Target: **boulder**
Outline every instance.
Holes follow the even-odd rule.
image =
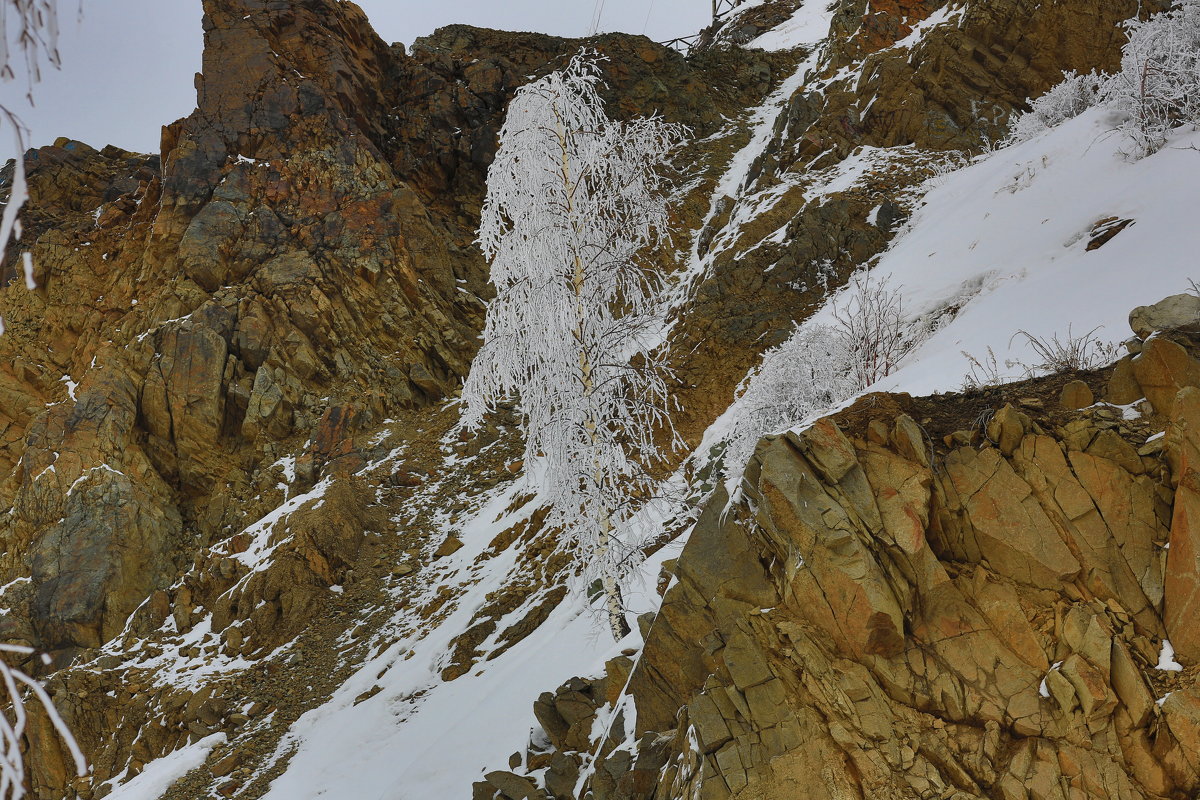
[[[1094,403],[1094,395],[1090,387],[1081,380],[1073,380],[1064,385],[1060,393],[1060,405],[1069,410],[1074,410],[1088,407]]]
[[[1137,307],[1130,312],[1129,319],[1130,327],[1136,335],[1142,339],[1146,339],[1156,332],[1194,325],[1200,321],[1200,294],[1186,293],[1170,296],[1152,305]]]
[[[1165,417],[1171,417],[1175,398],[1180,389],[1187,386],[1200,386],[1200,361],[1193,357],[1178,343],[1162,337],[1155,337],[1147,342],[1141,353],[1132,359],[1133,372],[1143,393],[1155,411]]]
[[[484,775],[484,780],[499,790],[500,796],[509,800],[544,800],[546,794],[529,779],[507,771],[492,771]]]
[[[1133,403],[1142,398],[1144,394],[1134,372],[1133,356],[1125,356],[1116,363],[1105,387],[1104,398],[1107,402],[1117,405],[1127,405]]]
[[[992,416],[987,425],[987,434],[990,440],[996,444],[1004,455],[1011,455],[1019,444],[1022,438],[1029,427],[1029,419],[1027,415],[1017,410],[1010,404],[1006,404]]]

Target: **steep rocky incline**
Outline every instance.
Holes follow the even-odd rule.
[[[706,206],[690,253],[695,284],[681,312],[675,340],[680,351],[696,354],[680,367],[692,391],[684,391],[685,429],[697,434],[730,403],[732,390],[764,349],[779,342],[855,269],[878,255],[911,212],[923,181],[1002,138],[1009,115],[1059,81],[1064,70],[1110,69],[1120,59],[1121,20],[1160,9],[1167,4],[1117,0],[1081,4],[1007,0],[1000,2],[877,2],[842,0],[829,4],[789,1],[760,4],[733,16],[708,35],[716,47],[755,44],[772,25],[787,30],[790,19],[804,20],[809,34],[765,42],[776,48],[800,38],[801,63],[760,108],[729,129],[723,143],[737,152],[729,167],[702,190]]]
[[[1200,437],[1200,302],[1192,297],[1188,327],[1155,335],[1112,368],[1077,378],[1054,377],[961,396],[870,395],[803,432],[765,438],[747,469],[740,498],[714,495],[679,558],[639,659],[611,662],[603,679],[569,683],[538,701],[534,709],[547,737],[521,758],[553,797],[574,797],[581,768],[590,768],[584,791],[596,798],[854,797],[1125,798],[1192,796],[1200,784],[1200,687],[1194,665],[1180,672],[1160,650],[1165,637],[1189,666],[1200,656],[1193,612],[1198,573],[1196,463]],[[477,786],[476,797],[519,797],[499,771]]]
[[[29,154],[33,198],[28,216],[37,290],[11,285],[5,290],[6,350],[10,351],[5,458],[16,516],[7,522],[5,553],[32,559],[38,591],[28,640],[54,651],[95,646],[113,637],[150,589],[164,587],[195,550],[222,537],[249,516],[244,504],[275,484],[265,473],[293,436],[312,440],[296,467],[310,485],[333,460],[347,436],[402,409],[423,407],[446,396],[465,372],[481,321],[487,274],[472,241],[484,175],[506,98],[533,70],[550,68],[578,44],[541,36],[449,29],[417,44],[411,56],[381,43],[352,3],[269,4],[213,1],[207,4],[205,70],[198,80],[199,109],[164,129],[162,160],[65,141]],[[659,109],[704,131],[719,122],[719,111],[753,102],[759,88],[705,75],[644,38],[609,37],[598,43],[611,57],[612,91],[629,114]],[[116,518],[100,521],[82,509],[103,496]],[[111,540],[116,528],[138,542],[129,548]],[[111,575],[93,573],[100,562]]]

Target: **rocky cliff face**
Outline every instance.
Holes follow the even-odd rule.
[[[261,796],[289,766],[289,727],[384,649],[467,619],[435,661],[440,679],[453,682],[530,636],[563,600],[568,563],[525,495],[492,512],[501,532],[467,562],[454,524],[490,503],[522,470],[510,419],[469,440],[446,437],[455,413],[443,405],[468,367],[488,294],[486,266],[472,244],[486,169],[508,97],[530,77],[557,67],[583,42],[452,26],[405,48],[381,42],[352,2],[205,0],[205,56],[195,113],[164,128],[159,157],[64,141],[26,154],[32,192],[23,244],[34,256],[36,290],[5,274],[0,345],[0,493],[13,508],[0,525],[1,636],[54,654],[48,683],[94,766],[93,776],[74,782],[44,720],[35,721],[29,751],[35,797],[103,797],[160,756],[201,741],[203,762],[163,796]],[[1158,415],[1126,421],[1120,409],[1060,398],[1061,379],[953,399],[872,396],[807,432],[765,440],[747,472],[745,498],[708,497],[646,638],[645,650],[611,660],[606,677],[568,682],[535,709],[547,738],[475,787],[479,797],[577,796],[577,778],[600,760],[584,789],[596,797],[935,797],[1180,796],[1197,788],[1191,675],[1150,671],[1165,635],[1186,659],[1200,660],[1200,641],[1189,627],[1197,578],[1192,535],[1200,343],[1191,329],[1158,337],[1083,390],[1125,405],[1145,396]],[[1132,0],[1082,4],[880,2],[838,2],[826,46],[775,53],[735,46],[788,19],[801,3],[768,3],[710,33],[710,45],[687,58],[637,36],[601,36],[610,109],[623,116],[659,112],[694,129],[677,237],[685,291],[674,327],[685,437],[696,445],[761,352],[886,244],[917,201],[916,186],[950,157],[997,135],[1009,111],[1071,70],[1114,64]],[[607,739],[593,735],[598,708],[626,708]],[[828,180],[860,153],[875,153],[848,183]],[[471,594],[487,569],[504,573],[497,586]],[[373,703],[382,685],[370,684],[352,703]],[[386,701],[404,709],[422,700],[417,692]]]
[[[720,491],[709,504],[673,569],[673,578],[638,661],[611,662],[604,678],[589,685],[568,683],[534,707],[550,742],[523,755],[529,770],[545,769],[544,784],[552,797],[898,797],[1185,797],[1197,790],[1195,670],[1163,671],[1159,642],[1168,636],[1185,662],[1200,654],[1190,613],[1197,572],[1193,526],[1195,433],[1200,417],[1199,323],[1155,337],[1111,369],[1076,380],[1053,378],[952,398],[871,395],[805,431],[764,439],[746,471],[744,496],[732,502]],[[587,735],[598,714],[624,708],[603,742]],[[498,773],[478,786],[476,797],[515,796]],[[1135,394],[1146,415],[1123,413]],[[593,767],[581,793],[575,794],[580,770]]]
[[[831,4],[827,39],[811,50],[801,68],[764,105],[762,112],[729,129],[728,144],[737,147],[750,137],[740,155],[752,162],[749,171],[705,187],[709,208],[703,216],[693,255],[695,271],[702,275],[690,297],[677,334],[681,349],[698,353],[682,370],[696,391],[685,396],[685,413],[699,415],[701,429],[729,404],[731,391],[762,351],[786,337],[793,321],[805,318],[850,272],[879,254],[910,213],[922,180],[1001,138],[1010,113],[1060,80],[1063,71],[1110,68],[1119,62],[1122,20],[1164,6],[1115,0],[1081,6],[1027,2],[971,3],[915,2],[869,2],[858,0]],[[805,4],[782,2],[753,7],[709,35],[717,46],[745,43]],[[855,169],[849,188],[828,186],[851,154],[861,155],[866,164]]]

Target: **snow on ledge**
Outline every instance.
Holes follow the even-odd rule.
[[[202,765],[212,750],[226,742],[226,733],[216,733],[185,746],[147,764],[142,772],[127,782],[117,786],[107,797],[111,800],[156,800],[188,772]]]
[[[1154,669],[1163,671],[1180,672],[1183,670],[1183,666],[1174,659],[1174,650],[1168,639],[1163,639],[1158,662]]]

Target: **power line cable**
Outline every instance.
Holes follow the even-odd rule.
[[[589,35],[594,35],[599,33],[606,0],[597,0],[592,26]]]
[[[644,36],[648,27],[648,23],[654,6],[654,0],[650,1],[648,9],[643,27],[642,33]]]

